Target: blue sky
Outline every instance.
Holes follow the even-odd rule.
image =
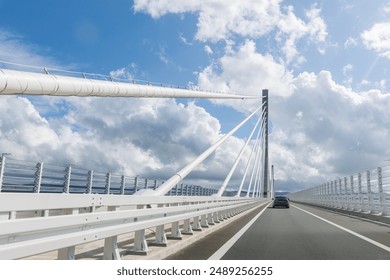
[[[270,136],[271,162],[276,168],[276,177],[280,189],[291,190],[320,183],[324,180],[375,167],[390,157],[388,141],[390,135],[388,110],[390,103],[389,87],[390,43],[390,1],[342,1],[338,0],[300,1],[263,0],[229,1],[216,0],[196,1],[165,0],[105,1],[43,1],[0,0],[0,61],[111,75],[118,77],[152,81],[185,86],[193,83],[201,88],[255,94],[267,87],[270,91],[270,115],[273,129]],[[160,177],[172,174],[236,124],[259,104],[254,101],[159,100],[90,99],[34,97],[26,99],[10,96],[1,98],[0,152],[11,152],[15,158],[63,164],[71,162],[90,168]],[[218,185],[218,180],[222,181],[251,128],[246,126],[223,148],[199,168],[196,179],[207,184]],[[243,171],[242,165],[233,179],[235,183]]]

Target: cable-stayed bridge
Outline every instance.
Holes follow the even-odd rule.
[[[390,240],[388,236],[390,195],[390,168],[386,167],[331,181],[320,186],[289,195],[292,205],[290,209],[274,209],[270,207],[274,193],[272,176],[268,158],[268,90],[263,90],[261,95],[239,95],[178,88],[173,86],[118,82],[113,79],[92,79],[83,74],[79,77],[59,75],[52,75],[53,71],[45,68],[43,73],[0,69],[0,95],[16,94],[61,96],[101,96],[141,98],[196,98],[259,99],[259,107],[211,146],[166,180],[159,180],[91,170],[87,167],[57,166],[42,162],[34,163],[18,160],[5,153],[1,154],[0,182],[0,259],[17,259],[38,256],[45,258],[53,255],[59,259],[97,258],[106,259],[148,258],[245,259],[390,259]],[[258,116],[254,127],[219,189],[185,183],[185,178],[190,173],[250,119]],[[241,182],[232,196],[226,196],[226,189],[242,155],[253,138],[254,144]],[[351,213],[359,213],[359,217],[345,216]],[[340,211],[329,212],[330,207]]]

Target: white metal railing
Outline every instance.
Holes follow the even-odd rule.
[[[94,194],[65,194],[5,193],[0,193],[0,259],[18,259],[58,249],[58,259],[75,259],[75,246],[99,240],[104,240],[103,259],[121,259],[121,253],[118,243],[118,236],[129,233],[134,233],[132,253],[141,254],[146,254],[149,249],[145,234],[146,229],[155,228],[154,243],[161,245],[167,245],[167,239],[166,230],[170,229],[170,236],[174,238],[181,238],[181,234],[191,234],[204,228],[268,201],[260,198],[207,197],[159,196],[137,196]]]
[[[359,173],[349,176],[332,180],[318,186],[289,194],[290,199],[294,201],[329,207],[342,209],[346,210],[386,216],[390,216],[390,165],[385,166]]]
[[[98,194],[119,194],[131,195],[137,191],[143,189],[155,189],[166,181],[159,179],[148,179],[144,178],[117,174],[110,172],[103,173],[80,168],[70,165],[66,167],[51,165],[40,162],[40,163],[17,160],[4,156],[0,158],[0,193],[11,192],[47,193]],[[209,196],[216,193],[219,190],[185,183],[179,183],[167,193],[167,195],[204,196]]]

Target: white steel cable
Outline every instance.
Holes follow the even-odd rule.
[[[263,135],[264,127],[264,118],[262,124],[262,125],[258,135],[257,136],[256,147],[254,148],[255,150],[255,155],[252,168],[251,171],[251,175],[248,187],[247,193],[247,197],[249,197],[250,193],[251,189],[252,191],[252,186],[255,173],[259,160],[259,156],[261,147],[262,147],[261,142],[263,138],[262,135]],[[254,196],[255,190],[253,187],[252,197]]]
[[[248,161],[246,165],[242,179],[236,195],[238,197],[240,197],[242,189],[244,184],[253,158],[254,152],[257,146],[257,144],[261,130],[262,124],[261,125],[256,136],[255,141],[250,153]],[[261,117],[262,123],[264,122],[264,121]],[[263,111],[264,113],[264,108]]]
[[[212,146],[207,149],[189,164],[183,168],[178,172],[172,176],[163,184],[153,191],[149,189],[150,190],[145,190],[141,193],[137,194],[157,196],[160,195],[164,195],[167,193],[176,185],[188,175],[191,171],[208,157],[212,153],[220,146],[232,135],[261,109],[261,105],[251,114],[235,127],[230,131],[214,143]]]
[[[251,140],[254,133],[257,128],[258,125],[262,119],[262,115],[260,115],[255,125],[250,134],[250,135],[244,145],[241,149],[234,163],[225,179],[217,193],[216,196],[222,196],[222,195],[226,188],[233,174],[236,169],[241,158],[248,144]],[[262,107],[264,104],[263,102]]]
[[[200,98],[223,99],[260,99],[261,95],[239,95],[196,90],[192,89],[184,89],[149,85],[118,82],[65,76],[46,74],[0,69],[0,95],[13,95],[17,94],[34,95],[65,96],[83,96],[116,97],[171,98]]]

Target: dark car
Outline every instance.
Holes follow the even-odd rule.
[[[278,206],[285,207],[285,208],[289,208],[289,201],[287,197],[283,196],[276,196],[274,199],[272,207],[274,208]]]

